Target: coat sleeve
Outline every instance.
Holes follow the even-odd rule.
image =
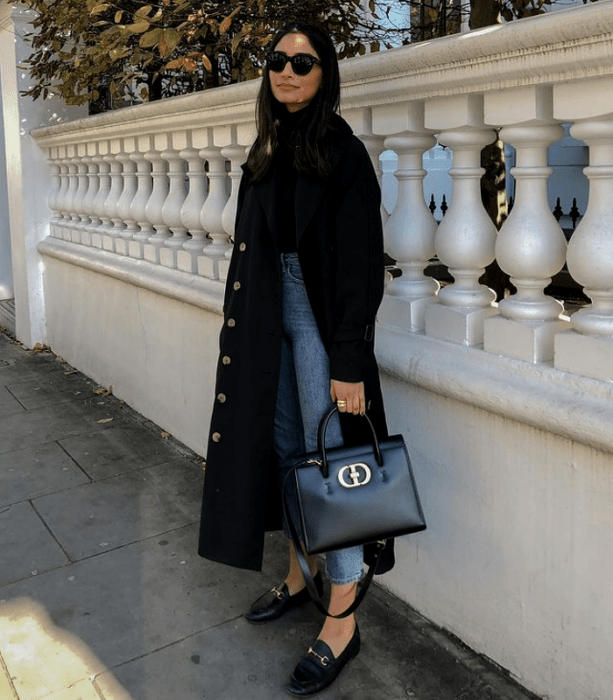
[[[372,364],[374,352],[374,329],[376,314],[384,293],[384,262],[382,225],[380,208],[381,198],[380,188],[369,156],[363,144],[355,137],[351,137],[351,147],[340,163],[338,198],[334,213],[335,283],[334,303],[335,321],[331,347],[329,352],[331,377],[339,381],[356,382],[364,380],[368,366]]]

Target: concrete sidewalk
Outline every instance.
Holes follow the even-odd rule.
[[[283,691],[288,674],[316,635],[322,620],[310,605],[265,626],[250,626],[241,615],[255,597],[282,578],[284,541],[277,535],[269,537],[263,574],[235,570],[200,559],[195,553],[202,481],[203,460],[49,352],[30,354],[0,333],[0,700],[273,700],[290,697]],[[401,602],[376,587],[360,611],[363,650],[334,685],[317,697],[353,700],[527,700],[531,697],[486,661],[460,646]]]

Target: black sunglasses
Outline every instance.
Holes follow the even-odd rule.
[[[305,76],[310,73],[314,65],[321,65],[321,61],[317,58],[309,54],[301,53],[296,54],[291,57],[280,51],[272,51],[266,55],[266,65],[268,69],[276,73],[283,71],[288,61],[290,62],[293,72],[298,76]]]

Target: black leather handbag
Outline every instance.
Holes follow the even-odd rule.
[[[325,436],[328,423],[338,408],[334,407],[321,420],[318,432],[318,450],[291,459],[284,465],[287,469],[283,487],[283,502],[285,514],[301,568],[311,596],[320,611],[328,614],[321,604],[305,556],[370,543],[378,543],[378,553],[364,580],[359,594],[352,606],[336,617],[345,617],[353,612],[361,602],[372,579],[386,540],[427,529],[406,445],[401,435],[392,436],[379,442],[369,416],[364,416],[372,434],[372,442],[356,447],[325,448]]]

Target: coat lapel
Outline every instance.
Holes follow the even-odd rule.
[[[296,186],[295,207],[298,245],[309,224],[313,218],[328,187],[328,182],[320,179],[299,175]],[[277,229],[278,194],[276,185],[277,181],[274,165],[261,181],[253,183],[253,190],[265,214],[270,232],[274,237]],[[337,144],[333,142],[330,153],[330,171],[333,172],[343,151]],[[248,173],[248,169],[243,165],[243,170]]]
[[[263,180],[256,182],[251,185],[253,191],[264,213],[268,225],[267,227],[276,244],[278,244],[277,237],[277,222],[278,200],[277,189],[275,185],[274,169],[266,175]],[[245,164],[242,169],[249,175],[250,171]]]
[[[296,214],[297,238],[298,246],[304,233],[315,214],[318,208],[322,198],[328,188],[329,183],[325,180],[299,175],[296,190],[296,204],[295,208]],[[341,154],[341,150],[336,143],[333,143],[330,150],[330,172],[332,173],[338,163]]]

